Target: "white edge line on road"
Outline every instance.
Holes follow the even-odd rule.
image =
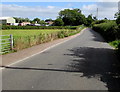
[[[48,50],[61,44],[73,39],[78,36],[82,34],[83,33],[85,29],[86,29],[88,28],[84,28],[79,34],[79,35],[74,36],[71,38],[62,42],[58,43],[47,48],[35,54],[31,55],[27,57],[17,61],[11,64],[5,66],[11,66],[25,60],[34,56],[42,53]],[[1,67],[3,68],[0,68],[0,70],[3,69],[5,69],[5,67]]]

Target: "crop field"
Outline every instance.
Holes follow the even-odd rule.
[[[13,50],[16,51],[26,48],[36,45],[47,42],[60,38],[62,38],[70,36],[80,32],[80,31],[82,28],[83,27],[76,29],[19,29],[15,30],[17,29],[6,30],[2,30],[2,35],[8,35],[12,34],[13,36],[13,41],[14,43],[13,48],[14,46]]]

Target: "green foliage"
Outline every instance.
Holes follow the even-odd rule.
[[[120,40],[116,40],[111,42],[110,41],[110,45],[114,47],[115,49],[116,47],[116,56],[117,54],[119,61],[120,59]]]
[[[76,29],[77,26],[13,26],[7,25],[3,25],[2,28],[2,30],[11,29]]]
[[[120,13],[119,12],[115,13],[115,14],[114,18],[118,18],[120,15]]]
[[[120,24],[120,16],[118,16],[116,20],[116,23],[119,24]]]
[[[59,18],[55,20],[53,25],[56,26],[63,26],[64,24],[63,20]]]
[[[32,22],[35,23],[40,23],[40,19],[38,18],[34,18]]]
[[[69,9],[65,9],[59,12],[59,17],[62,18],[63,21],[65,26],[68,25],[75,26],[79,25],[84,24],[86,23],[86,19],[84,15],[82,14],[80,9],[75,9],[71,10]]]
[[[114,48],[118,48],[120,43],[120,40],[117,40],[110,42],[110,45],[114,47]]]
[[[113,41],[117,39],[118,39],[118,35],[116,34],[118,34],[118,30],[116,30],[117,28],[116,29],[117,24],[113,21],[109,21],[109,22],[99,24],[95,24],[93,27],[93,31],[94,30],[98,32],[108,41]]]
[[[92,19],[92,15],[88,15],[87,20],[87,24],[85,25],[90,26],[91,26],[93,21],[95,20]]]
[[[35,30],[31,29],[33,30],[28,29],[24,30],[23,29],[17,30],[14,29],[13,31],[13,29],[9,30],[2,30],[2,34],[5,35],[9,34],[13,34],[14,42],[14,51],[16,51],[26,48],[39,44],[54,40],[55,39],[67,37],[71,35],[73,35],[79,32],[83,29],[83,27],[82,25],[80,29],[80,25],[78,29],[76,26],[77,29],[72,30],[74,29],[48,29],[50,30],[46,29],[43,30],[39,29],[41,30],[36,29],[38,30],[34,29]]]
[[[109,21],[107,20],[103,19],[105,20],[97,20],[93,22],[93,24],[97,24],[106,23]]]
[[[43,20],[42,19],[39,23],[39,24],[44,25],[46,25],[46,22]]]
[[[54,20],[51,19],[46,19],[45,22],[52,21]]]
[[[20,18],[14,17],[14,18],[16,21],[16,23],[29,22],[31,21],[27,18]]]
[[[120,61],[120,25],[118,21],[117,23],[118,20],[119,21],[119,16],[116,21],[116,23],[115,21],[105,20],[95,22],[97,23],[93,25],[93,30],[95,30],[95,31],[100,33],[109,43],[110,41],[110,45],[114,47],[115,49],[116,47],[116,51],[117,53],[116,54],[118,57]]]

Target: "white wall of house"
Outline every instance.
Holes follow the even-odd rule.
[[[0,17],[0,24],[5,24],[10,23],[8,24],[15,23],[15,19],[11,17]]]
[[[15,19],[11,17],[7,19],[7,23],[15,23]]]

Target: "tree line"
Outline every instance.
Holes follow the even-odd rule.
[[[48,21],[52,21],[54,23],[51,25],[56,26],[75,26],[82,25],[83,24],[87,26],[91,26],[92,22],[97,19],[96,18],[96,17],[91,16],[93,15],[88,15],[88,17],[85,17],[84,13],[83,15],[80,9],[63,9],[65,10],[61,10],[59,13],[59,17],[58,15],[57,19],[54,20],[50,19],[42,20],[38,18],[33,18],[35,19],[31,20],[28,18],[20,18],[14,17],[16,21],[16,23],[29,22],[34,24],[35,23],[42,24],[40,25],[45,25]]]

